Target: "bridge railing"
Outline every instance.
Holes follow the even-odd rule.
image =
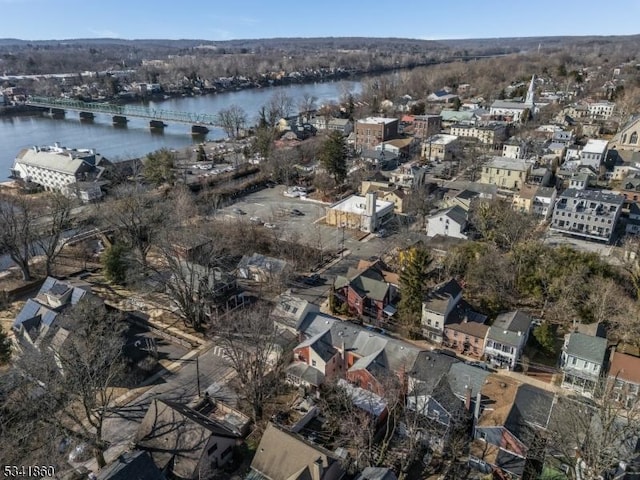
[[[152,120],[175,122],[202,125],[217,125],[217,119],[215,115],[201,113],[172,111],[157,109],[151,109],[136,105],[127,105],[123,106],[109,103],[93,102],[85,102],[80,100],[51,97],[29,96],[26,103],[29,105],[47,108],[54,108],[77,111],[144,118]]]

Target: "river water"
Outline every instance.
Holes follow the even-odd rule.
[[[190,135],[190,126],[170,123],[163,133],[151,132],[147,120],[130,118],[127,127],[112,127],[110,116],[98,114],[92,123],[80,123],[77,112],[68,111],[65,119],[54,119],[43,116],[0,117],[0,180],[7,178],[16,155],[23,147],[51,145],[55,142],[70,148],[93,148],[110,160],[133,158],[161,148],[180,148],[202,139],[202,136],[195,139]],[[361,82],[344,80],[342,81],[252,89],[195,97],[175,98],[160,102],[152,102],[148,107],[167,110],[214,114],[234,104],[243,108],[247,113],[250,125],[254,123],[259,109],[268,102],[273,95],[282,91],[292,98],[295,106],[305,94],[316,96],[318,106],[338,99],[346,90],[356,94],[361,91]],[[225,137],[221,129],[212,129],[205,137],[211,141]]]

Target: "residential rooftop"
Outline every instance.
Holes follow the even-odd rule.
[[[352,213],[361,215],[365,213],[366,205],[366,197],[357,195],[353,195],[333,205],[331,208],[337,210],[348,213]],[[376,212],[379,213],[389,208],[393,209],[394,205],[393,202],[377,199],[376,200]]]
[[[491,161],[486,165],[491,168],[502,169],[516,171],[526,171],[530,167],[524,160],[514,159],[510,159],[506,157],[493,157]]]
[[[571,199],[583,199],[587,201],[600,202],[610,204],[619,205],[621,206],[624,202],[624,196],[618,194],[607,192],[600,190],[583,190],[568,188],[560,195],[560,199],[564,198]]]
[[[373,117],[368,117],[361,119],[358,120],[357,123],[364,124],[387,124],[398,121],[399,120],[395,118],[383,117],[377,117],[371,116]]]
[[[582,150],[583,153],[589,153],[602,154],[607,149],[608,141],[606,140],[593,139],[589,139],[586,144]]]

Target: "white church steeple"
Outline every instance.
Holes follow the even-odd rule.
[[[535,73],[532,77],[527,93],[525,101],[525,105],[529,106],[533,106],[535,102],[534,96],[535,92]]]

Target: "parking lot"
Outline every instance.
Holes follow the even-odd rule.
[[[285,197],[286,187],[279,185],[272,188],[267,188],[245,196],[234,203],[217,211],[214,217],[232,222],[250,222],[252,218],[257,223],[258,219],[262,226],[282,238],[297,240],[316,248],[320,248],[326,252],[344,249],[349,250],[351,254],[360,258],[367,258],[380,255],[386,251],[391,243],[391,238],[378,238],[374,235],[370,235],[360,241],[357,237],[362,237],[362,232],[328,226],[323,221],[328,205],[298,198]],[[298,210],[301,214],[292,214],[293,209]]]

